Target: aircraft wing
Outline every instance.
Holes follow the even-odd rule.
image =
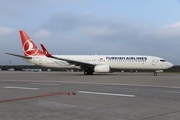
[[[81,68],[92,67],[93,67],[97,64],[90,63],[79,61],[68,59],[57,57],[49,53],[43,45],[44,44],[40,44],[43,50],[46,54],[47,57],[59,60],[65,61],[71,64],[73,64],[77,66],[81,66]]]
[[[32,57],[25,56],[16,54],[8,53],[4,53],[6,54],[18,57],[26,59],[32,59]]]

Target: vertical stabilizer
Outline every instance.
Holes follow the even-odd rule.
[[[24,30],[20,30],[19,33],[20,31],[20,35],[23,49],[25,57],[26,56],[39,56],[44,55],[46,54],[42,51],[38,49],[38,48],[32,40],[27,34]]]

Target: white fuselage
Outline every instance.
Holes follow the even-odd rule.
[[[109,65],[111,69],[117,69],[121,70],[126,69],[137,69],[156,70],[161,70],[170,68],[174,65],[171,63],[166,61],[162,58],[153,56],[133,55],[54,55],[54,56],[62,58],[74,60],[83,62],[90,63],[98,65]],[[58,60],[44,56],[32,56],[32,59],[24,59],[24,60],[33,64],[42,66],[46,67],[57,68],[77,68],[82,69],[78,66],[76,66],[72,64],[67,63],[66,61]]]

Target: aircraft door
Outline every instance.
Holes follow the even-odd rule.
[[[156,59],[154,58],[152,58],[152,66],[155,66],[156,64]]]

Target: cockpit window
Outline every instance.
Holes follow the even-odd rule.
[[[161,60],[159,61],[164,62],[166,61],[161,59]]]

